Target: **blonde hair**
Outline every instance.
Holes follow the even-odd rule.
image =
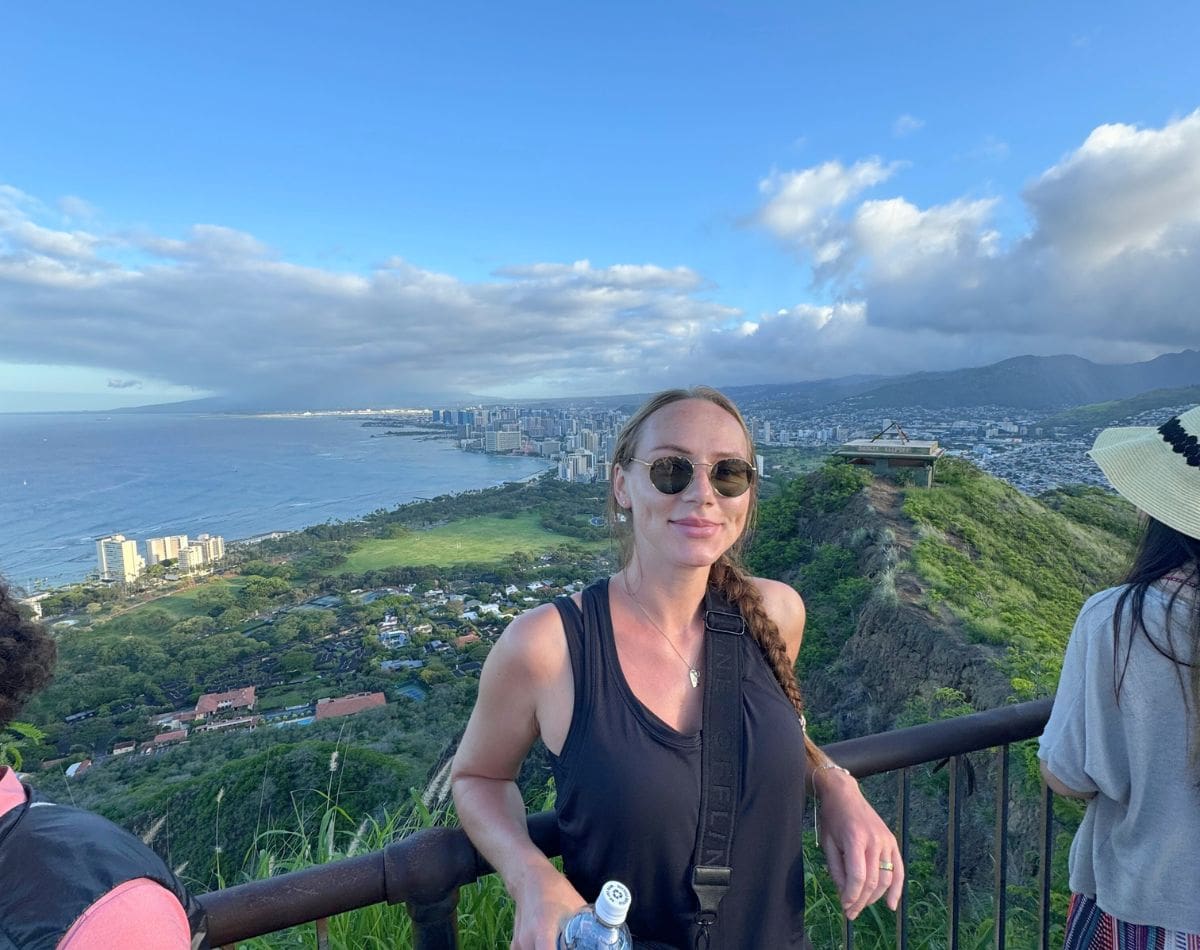
[[[749,490],[749,512],[745,527],[737,540],[710,568],[709,583],[740,611],[751,634],[761,649],[779,684],[799,715],[803,713],[802,695],[780,631],[765,609],[760,592],[742,566],[740,556],[753,525],[757,496],[757,479]],[[658,393],[641,406],[621,430],[614,449],[607,508],[610,525],[619,548],[619,556],[622,570],[631,563],[636,526],[631,513],[617,502],[611,476],[618,468],[627,469],[636,452],[637,444],[647,420],[659,410],[674,403],[691,399],[707,401],[726,411],[740,426],[746,441],[747,459],[753,461],[755,454],[752,436],[741,413],[729,398],[713,387],[699,386],[688,389],[671,389]]]

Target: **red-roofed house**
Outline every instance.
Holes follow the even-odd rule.
[[[195,712],[199,716],[206,716],[238,709],[245,709],[252,710],[256,702],[256,694],[254,685],[220,693],[208,694],[203,694],[198,701]]]
[[[473,631],[469,633],[458,637],[453,641],[456,648],[460,650],[473,643],[480,642],[479,634]]]
[[[162,733],[155,736],[152,741],[155,747],[160,747],[182,741],[186,739],[188,734],[186,730],[178,730],[174,731]]]
[[[352,694],[344,697],[318,699],[316,707],[316,720],[320,721],[331,718],[359,713],[367,709],[381,707],[386,705],[386,696],[381,692]]]

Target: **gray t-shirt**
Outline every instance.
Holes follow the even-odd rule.
[[[1039,756],[1066,786],[1084,792],[1095,792],[1070,850],[1070,890],[1094,897],[1102,910],[1128,922],[1200,934],[1200,792],[1189,752],[1192,739],[1184,697],[1190,694],[1189,671],[1161,655],[1140,631],[1134,638],[1118,706],[1114,690],[1113,612],[1122,587],[1096,593],[1082,608],[1068,643],[1052,713],[1040,741]],[[1159,644],[1167,646],[1163,632],[1168,596],[1155,586],[1146,591],[1144,623]],[[1187,600],[1181,596],[1172,625],[1174,654],[1187,659],[1193,654],[1187,643]],[[1129,638],[1126,621],[1118,656],[1123,663]],[[1192,700],[1191,717],[1198,715]]]

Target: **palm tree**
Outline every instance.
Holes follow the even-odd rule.
[[[14,721],[0,729],[0,767],[8,766],[15,770],[20,770],[23,763],[22,749],[38,744],[45,739],[45,734],[41,730],[29,723]]]

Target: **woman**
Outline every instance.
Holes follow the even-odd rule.
[[[472,840],[500,874],[516,905],[513,948],[551,950],[560,925],[612,877],[632,887],[630,924],[636,939],[690,948],[700,931],[690,876],[700,810],[700,733],[705,693],[705,597],[713,587],[741,614],[751,636],[738,638],[743,658],[741,787],[731,854],[732,880],[706,933],[709,948],[803,947],[802,811],[806,780],[821,800],[820,838],[849,919],[885,894],[894,910],[902,888],[903,868],[895,839],[863,797],[852,777],[805,740],[793,667],[803,635],[804,605],[792,587],[746,576],[735,558],[755,506],[752,439],[737,408],[716,389],[669,390],[652,398],[626,424],[613,451],[609,511],[621,548],[621,571],[573,598],[533,609],[513,621],[489,656],[482,673],[478,700],[453,764],[453,790],[460,818]],[[528,839],[523,802],[515,782],[522,760],[538,737],[552,754],[565,877]]]
[[[27,950],[182,950],[208,946],[203,911],[161,859],[135,836],[92,813],[43,801],[8,768],[0,765],[0,947]],[[44,627],[22,616],[7,586],[0,579],[0,730],[12,720],[27,700],[50,681],[56,657],[56,644]]]
[[[1193,850],[1200,831],[1200,665],[1200,597],[1200,406],[1156,427],[1114,428],[1101,431],[1090,454],[1116,490],[1145,514],[1143,532],[1134,560],[1121,586],[1097,593],[1082,608],[1068,644],[1053,710],[1039,746],[1040,765],[1047,784],[1059,794],[1088,800],[1085,816],[1072,844],[1069,865],[1072,896],[1067,925],[1066,948],[1168,947],[1200,948],[1200,865]]]

